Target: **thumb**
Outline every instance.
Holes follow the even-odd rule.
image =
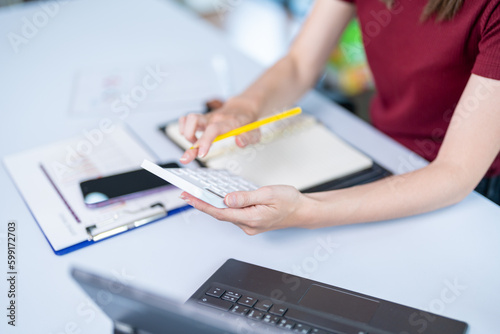
[[[244,147],[251,144],[255,144],[259,142],[261,138],[261,133],[260,129],[255,129],[257,130],[250,131],[237,136],[235,139],[238,146],[243,148]]]
[[[258,190],[254,191],[241,191],[233,192],[227,195],[224,200],[225,204],[230,208],[242,208],[254,205],[261,204],[263,200],[263,198],[260,194]]]

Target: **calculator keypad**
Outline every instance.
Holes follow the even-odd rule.
[[[222,198],[224,198],[228,193],[236,191],[249,191],[258,189],[255,185],[238,176],[230,174],[227,170],[220,170],[201,168],[195,169],[179,168],[177,169],[168,169],[173,173],[196,184]]]

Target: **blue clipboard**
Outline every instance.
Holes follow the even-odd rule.
[[[152,223],[171,216],[184,211],[191,209],[192,207],[188,205],[181,207],[169,211],[165,211],[166,213],[164,216],[152,219],[145,223],[132,227],[130,226],[125,229],[121,230],[116,230],[111,234],[105,237],[101,238],[97,240],[91,239],[60,250],[56,251],[50,242],[41,228],[40,228],[45,237],[52,249],[56,255],[64,255],[66,254],[87,246],[106,240],[119,235],[123,233],[128,232],[134,229],[139,228],[150,223]]]
[[[92,177],[94,172],[97,177],[115,172],[108,166],[118,164],[118,173],[128,168],[132,169],[139,165],[145,157],[154,158],[146,146],[124,127],[117,125],[113,132],[109,133],[101,143],[93,147],[92,156],[88,153],[79,165],[63,165],[66,169],[58,175],[58,168],[67,156],[67,150],[83,140],[81,136],[68,139],[4,157],[3,162],[5,167],[26,205],[52,250],[57,255],[63,255],[173,215],[189,209],[188,205],[178,197],[182,190],[167,189],[157,192],[120,201],[104,207],[92,208],[92,212],[88,212],[78,187],[74,186],[84,178],[80,174]],[[97,167],[96,162],[109,165],[105,168]],[[108,152],[116,152],[119,159]],[[90,164],[92,172],[87,173]]]

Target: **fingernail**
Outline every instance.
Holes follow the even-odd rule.
[[[233,207],[237,205],[236,195],[227,195],[225,199],[225,204],[229,207]]]
[[[238,145],[241,146],[245,146],[247,144],[245,139],[241,138],[242,137],[237,137],[236,140],[238,141]]]
[[[198,155],[199,158],[203,158],[206,154],[207,153],[205,148],[199,148]]]
[[[179,160],[182,162],[187,161],[188,159],[188,154],[186,153],[185,152]]]

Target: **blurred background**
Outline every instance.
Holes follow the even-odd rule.
[[[163,0],[167,1],[175,1],[202,18],[222,31],[230,42],[242,52],[265,66],[269,66],[283,56],[294,37],[300,28],[315,0]],[[361,33],[357,20],[353,20],[347,28],[337,48],[333,50],[323,75],[317,83],[316,90],[330,99],[338,103],[368,122],[370,121],[368,111],[370,99],[374,92],[374,88],[363,47]],[[7,6],[19,3],[38,0],[0,0],[0,6]]]

